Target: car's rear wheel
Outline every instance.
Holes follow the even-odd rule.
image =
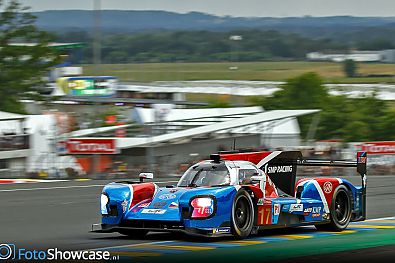
[[[132,238],[141,238],[145,237],[148,232],[147,230],[127,230],[123,229],[118,231],[120,234],[128,236]]]
[[[254,209],[253,202],[250,195],[244,189],[240,189],[236,195],[232,206],[232,210],[231,221],[232,227],[231,227],[233,235],[239,238],[245,238],[249,236],[252,230],[254,222]]]
[[[348,189],[343,185],[339,185],[336,189],[333,195],[332,202],[330,209],[330,223],[326,224],[320,224],[315,226],[319,230],[341,231],[346,229],[351,219],[352,210],[351,203],[351,195]]]

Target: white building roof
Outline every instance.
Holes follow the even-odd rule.
[[[186,81],[164,82],[156,82],[149,84],[144,84],[124,83],[119,85],[117,89],[119,91],[128,91],[144,93],[189,93],[212,94],[229,94],[241,96],[254,96],[259,95],[268,96],[280,89],[276,86],[280,84],[284,84],[284,82],[262,81],[226,81],[216,80],[214,81]]]
[[[321,110],[275,110],[256,114],[252,116],[216,123],[210,125],[198,127],[166,134],[151,137],[139,138],[117,138],[117,146],[121,149],[136,147],[146,146],[159,143],[169,142],[182,139],[189,138],[206,134],[215,133],[220,131],[229,130],[242,127],[245,127],[256,124],[281,120],[318,112]]]
[[[25,119],[27,117],[24,115],[18,114],[6,112],[0,111],[0,121],[4,121],[19,120]]]
[[[119,85],[117,89],[119,91],[127,91],[145,93],[189,93],[212,94],[221,94],[243,96],[269,96],[281,89],[281,85],[285,85],[285,82],[277,81],[230,81],[212,80],[210,81],[184,81],[162,82],[155,82],[148,84],[144,84],[124,83]],[[395,100],[395,84],[371,83],[369,84],[325,84],[324,86],[328,88],[329,93],[332,95],[345,95],[352,98],[359,98],[376,93],[378,98],[382,100]]]
[[[254,114],[263,112],[263,107],[236,107],[234,108],[219,108],[197,109],[174,109],[170,110],[168,114],[164,117],[164,121],[169,122],[188,120],[203,119],[210,118],[225,117],[232,116],[237,117],[241,115]],[[154,120],[154,109],[150,108],[134,108],[135,113],[133,114],[138,114],[138,117],[141,123],[152,123]]]
[[[85,136],[98,133],[113,131],[122,128],[126,128],[132,126],[132,124],[129,124],[125,125],[121,125],[105,127],[92,128],[79,130],[71,132],[67,135],[70,137],[78,137]]]

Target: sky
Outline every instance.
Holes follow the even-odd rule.
[[[293,0],[138,0],[100,0],[103,9],[140,10],[163,10],[184,13],[196,11],[222,16],[226,15],[237,16],[280,17],[309,15],[314,16],[350,15],[357,16],[395,16],[395,0]],[[31,7],[33,11],[73,9],[83,9],[87,10],[92,9],[94,0],[68,0],[64,1],[52,0],[18,0],[26,5]]]

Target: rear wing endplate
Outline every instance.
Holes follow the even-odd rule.
[[[367,179],[366,175],[367,171],[367,152],[357,152],[357,161],[348,161],[326,160],[317,160],[301,159],[297,159],[297,166],[322,166],[345,167],[356,167],[357,171],[360,175],[362,180],[362,220],[366,219],[366,195]]]

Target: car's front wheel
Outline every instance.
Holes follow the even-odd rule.
[[[236,195],[232,207],[231,223],[232,227],[231,227],[233,235],[239,238],[245,238],[249,236],[253,228],[254,220],[254,208],[252,199],[248,192],[241,188]]]

